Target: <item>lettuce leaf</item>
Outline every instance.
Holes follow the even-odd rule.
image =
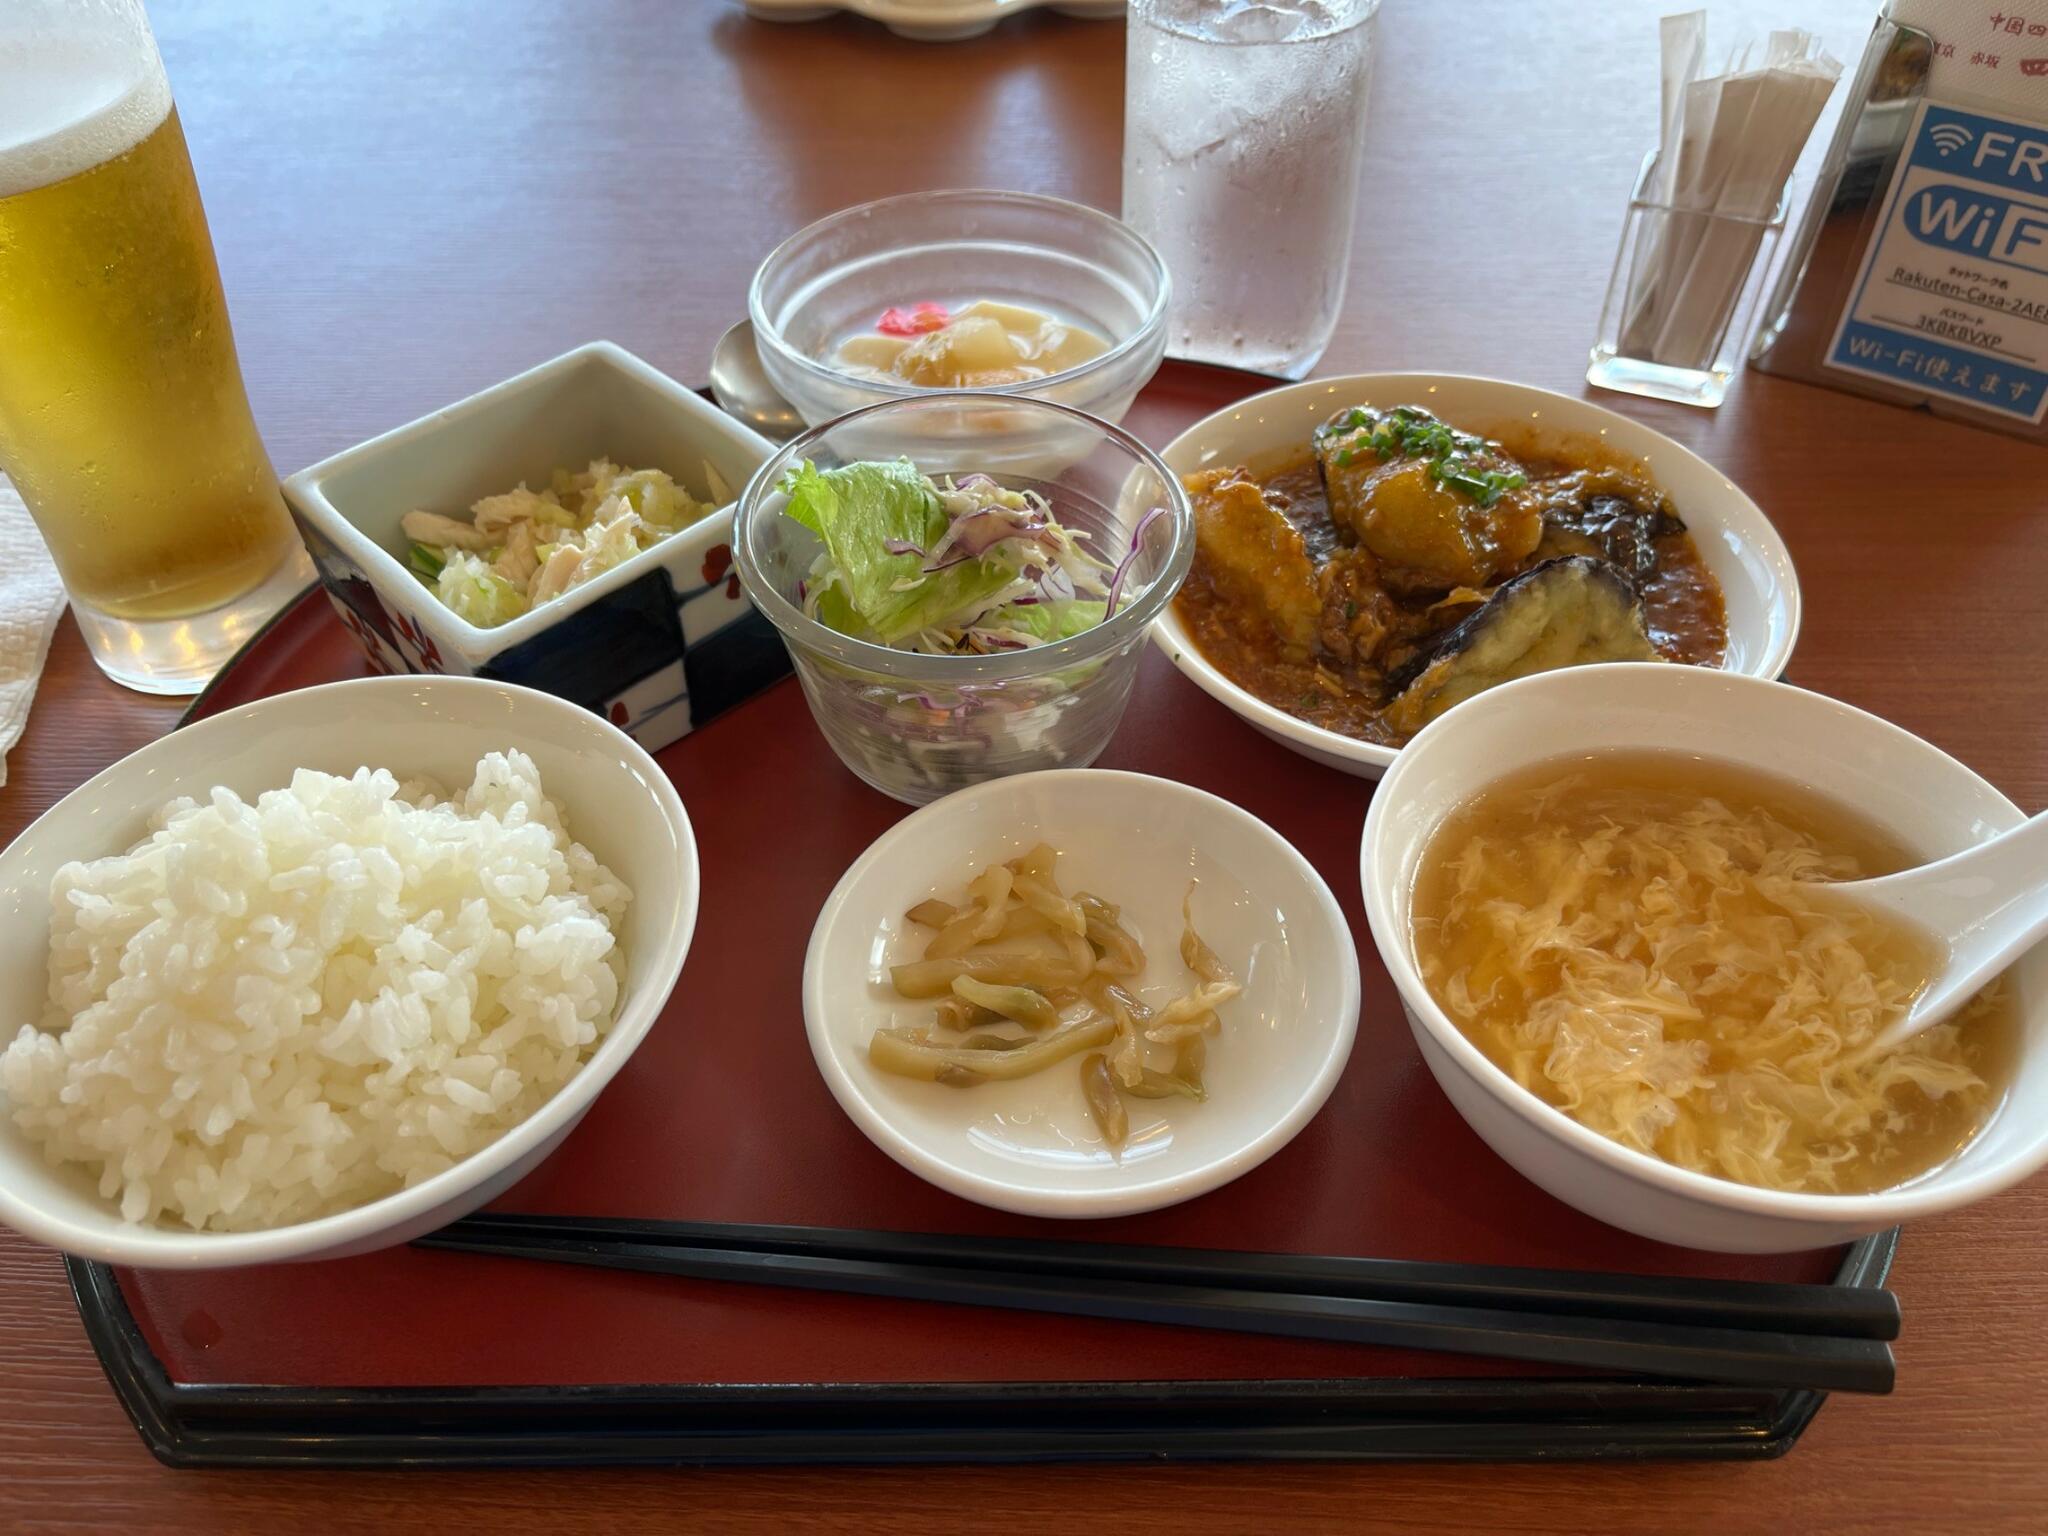
[[[1011,582],[1011,572],[984,560],[969,561],[927,576],[920,554],[889,554],[886,544],[895,540],[929,550],[944,533],[948,520],[927,480],[906,458],[888,462],[860,462],[820,472],[808,459],[788,472],[781,486],[788,498],[784,513],[820,536],[841,579],[848,606],[881,643],[894,645],[924,630],[971,618],[978,604]],[[836,605],[820,605],[820,617],[834,628],[844,630],[844,612]]]
[[[980,627],[1013,630],[1032,635],[1042,643],[1050,643],[1069,638],[1103,622],[1106,614],[1105,602],[1080,599],[1065,600],[1020,606],[1013,603],[990,611],[980,619]]]
[[[857,637],[865,635],[869,628],[850,604],[843,589],[834,584],[819,595],[815,616],[819,621],[835,631]]]

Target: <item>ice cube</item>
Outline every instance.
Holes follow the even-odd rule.
[[[1169,163],[1183,164],[1223,147],[1244,132],[1250,125],[1246,115],[1233,100],[1213,98],[1193,100],[1183,109],[1161,116],[1149,124],[1164,159]]]
[[[1326,28],[1332,19],[1326,7],[1314,0],[1235,0],[1210,20],[1210,31],[1220,40],[1242,44],[1285,42],[1299,33]]]

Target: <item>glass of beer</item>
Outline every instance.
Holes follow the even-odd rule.
[[[208,229],[177,113],[141,0],[8,0],[0,6],[0,460],[50,547],[95,660],[118,683],[153,693],[195,693],[239,645],[311,576],[246,398]]]

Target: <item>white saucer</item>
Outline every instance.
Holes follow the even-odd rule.
[[[1360,976],[1353,935],[1326,883],[1292,846],[1251,814],[1215,796],[1162,778],[1101,770],[1057,770],[992,781],[927,805],[886,832],[852,866],[826,901],[811,938],[804,974],[804,1017],[819,1069],[844,1110],[890,1157],[945,1190],[992,1207],[1040,1216],[1101,1217],[1155,1209],[1210,1191],[1254,1167],[1287,1143],[1323,1105],[1349,1057],[1360,1008]],[[1221,1008],[1222,1032],[1209,1043],[1207,1102],[1126,1100],[1132,1131],[1120,1156],[1107,1148],[1084,1103],[1077,1064],[1063,1062],[1030,1078],[960,1089],[878,1073],[867,1062],[867,1041],[882,1026],[929,1023],[933,1004],[900,1000],[887,985],[888,965],[917,957],[929,932],[905,922],[903,911],[927,897],[958,900],[970,874],[1045,840],[1059,850],[1059,883],[1121,905],[1148,956],[1135,990],[1148,1002],[1163,1002],[1194,984],[1178,955],[1182,898],[1192,878],[1197,930],[1247,985],[1243,995]]]
[[[1057,12],[1083,19],[1117,19],[1125,13],[1125,0],[822,0],[743,0],[747,13],[757,19],[775,22],[800,22],[821,19],[840,9],[881,22],[902,37],[920,41],[953,41],[979,36],[1005,17],[1047,4]]]

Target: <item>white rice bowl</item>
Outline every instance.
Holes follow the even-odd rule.
[[[570,835],[533,762],[518,751],[485,755],[469,788],[455,795],[368,769],[346,778],[304,769],[250,805],[227,788],[165,806],[148,838],[126,854],[63,865],[53,882],[48,1008],[0,1053],[0,1088],[15,1126],[53,1163],[83,1165],[126,1220],[226,1232],[273,1228],[339,1212],[424,1181],[488,1146],[543,1106],[578,1071],[612,1021],[624,971],[617,943],[632,893]]]

